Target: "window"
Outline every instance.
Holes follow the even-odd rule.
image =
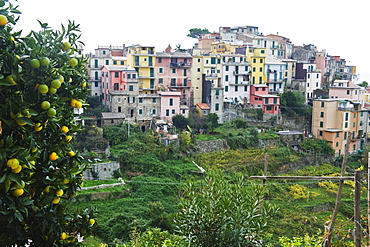
[[[163,68],[159,68],[159,72],[158,70],[159,73],[163,73]]]
[[[324,103],[326,102],[321,102],[321,107],[324,107],[326,105]]]
[[[95,78],[93,79],[98,80],[99,79],[97,70],[94,74],[94,75]]]
[[[345,121],[348,121],[349,115],[349,113],[345,113]]]
[[[117,61],[113,61],[113,65],[117,65]]]
[[[356,122],[353,122],[353,127],[356,127]]]
[[[248,86],[244,86],[244,91],[248,91]]]
[[[114,90],[119,90],[119,83],[114,83]]]
[[[238,86],[235,86],[235,92],[238,92]]]
[[[123,65],[124,65],[124,61],[120,61],[120,64]]]
[[[109,60],[106,60],[105,63],[107,65],[109,65]]]
[[[340,146],[339,145],[338,141],[337,143],[336,141],[336,147]]]
[[[272,106],[267,106],[266,109],[267,111],[271,111],[272,110]]]
[[[187,86],[187,80],[188,82],[187,78],[184,78],[183,81],[183,86]]]
[[[219,103],[216,103],[215,106],[215,111],[219,111]]]
[[[115,72],[115,78],[119,78],[119,72]]]
[[[316,74],[316,78],[319,78],[319,74]]]
[[[95,82],[95,87],[96,87],[100,86],[98,85],[98,81]]]
[[[309,79],[310,78],[310,74],[307,74],[307,78]]]
[[[228,92],[228,86],[225,86],[225,92]]]
[[[155,115],[156,113],[156,109],[152,109],[152,115]]]
[[[158,58],[158,63],[162,63],[162,58]]]
[[[127,79],[131,79],[131,74],[127,74]]]
[[[158,81],[159,84],[163,84],[163,78],[159,78]]]
[[[323,136],[323,131],[319,131],[319,136]]]
[[[324,117],[324,112],[320,112],[320,116],[321,118]]]
[[[311,86],[309,85],[311,84],[307,83],[307,87]]]
[[[139,109],[138,112],[139,115],[142,115],[143,114],[143,110],[141,109]]]
[[[96,58],[94,61],[94,67],[97,68],[98,68],[98,60]]]
[[[344,140],[348,139],[347,138],[347,132],[344,132]]]
[[[345,122],[345,128],[348,128],[348,122]]]
[[[256,59],[254,57],[253,62],[254,63],[256,63]]]
[[[225,75],[225,81],[228,81],[229,80],[229,76],[227,75]]]
[[[262,83],[263,82],[262,77],[259,77],[259,83]]]
[[[169,116],[169,109],[166,109],[166,116]]]
[[[117,98],[117,102],[120,103],[121,102],[121,98]]]
[[[261,72],[263,72],[263,68],[261,66],[259,70]]]
[[[215,95],[219,95],[219,91],[218,88],[215,92]]]
[[[338,131],[336,134],[336,138],[339,138],[340,137],[340,133]]]
[[[197,68],[197,72],[200,72],[200,68]]]
[[[176,110],[174,109],[172,109],[172,113],[173,115],[176,114]]]
[[[263,63],[263,59],[260,59],[260,63]]]
[[[171,78],[171,86],[176,86],[176,78]]]
[[[176,73],[176,68],[173,68],[172,71],[172,73]]]
[[[139,98],[138,101],[138,103],[143,103],[143,99],[141,98]]]
[[[225,71],[229,71],[229,66],[225,66]]]
[[[129,91],[134,91],[134,86],[133,85],[129,85]]]
[[[353,113],[353,118],[356,118],[357,114],[356,116],[356,113]]]
[[[325,126],[324,125],[322,121],[320,121],[319,126],[321,127]]]
[[[173,106],[173,102],[174,103],[172,98],[170,98],[169,101],[169,106]]]
[[[156,103],[156,98],[152,98],[152,103]]]
[[[256,72],[256,67],[253,67],[252,71],[255,72]]]
[[[348,90],[346,92],[348,96],[350,94],[350,90]]]

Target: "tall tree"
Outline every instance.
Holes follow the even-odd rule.
[[[280,96],[280,107],[282,111],[283,114],[286,114],[290,116],[297,115],[302,116],[308,113],[308,111],[310,108],[309,106],[305,104],[305,98],[303,94],[299,92],[287,91],[286,91],[281,95]]]
[[[205,34],[210,33],[210,31],[208,29],[204,28],[205,29],[199,28],[193,28],[189,30],[189,34],[186,36],[194,38],[199,38],[203,36]]]
[[[277,208],[263,200],[264,192],[261,186],[251,183],[246,183],[245,178],[241,176],[235,177],[233,181],[228,181],[220,171],[215,172],[210,172],[205,178],[205,180],[198,183],[192,182],[188,182],[183,190],[181,199],[179,205],[179,210],[174,217],[175,229],[181,236],[185,236],[189,246],[216,247],[221,246],[264,246],[264,236],[268,229],[273,215],[277,212]]]
[[[187,118],[180,114],[176,114],[176,115],[172,117],[172,121],[174,126],[179,129],[183,130],[186,129],[189,122]]]
[[[68,203],[76,193],[82,182],[82,173],[86,168],[86,163],[73,146],[73,135],[81,130],[81,126],[76,123],[74,109],[82,107],[88,91],[86,87],[86,60],[75,56],[80,33],[79,26],[71,21],[59,31],[55,31],[49,27],[47,23],[40,23],[41,31],[37,32],[33,31],[25,37],[13,30],[18,18],[13,14],[21,14],[17,7],[4,0],[0,0],[0,85],[0,154],[0,242],[2,246],[24,246],[31,240],[30,246],[53,246],[78,245],[77,236],[89,235],[95,222],[93,215],[86,210],[79,212],[68,211]]]

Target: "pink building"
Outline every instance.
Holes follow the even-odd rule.
[[[127,66],[104,66],[102,69],[102,82],[101,86],[102,94],[102,101],[103,105],[109,105],[109,91],[112,90],[121,91],[125,91],[129,90],[127,87],[127,82],[131,79],[136,79],[137,77],[137,73],[135,69],[131,67]]]
[[[335,80],[331,86],[329,88],[329,98],[349,99],[359,101],[363,106],[364,102],[365,94],[366,90],[355,84],[349,80]]]
[[[191,104],[190,100],[192,84],[191,83],[191,77],[192,57],[190,53],[177,51],[173,52],[171,51],[171,47],[167,47],[165,52],[157,52],[156,56],[157,76],[158,84],[157,82],[159,88],[165,88],[165,90],[177,90],[181,93],[181,97],[180,104],[183,105],[190,106]]]
[[[250,85],[250,104],[257,108],[262,108],[263,113],[275,114],[279,114],[280,97],[275,95],[269,95],[268,92],[268,86],[265,84],[253,84],[255,85]]]
[[[169,122],[172,122],[172,117],[178,114],[181,114],[188,118],[188,111],[186,111],[183,115],[180,109],[180,102],[181,92],[177,91],[160,91],[156,92],[161,96],[161,107],[160,118]]]

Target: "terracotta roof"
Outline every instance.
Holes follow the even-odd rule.
[[[199,103],[195,104],[200,108],[203,109],[210,109],[210,107],[205,103]]]

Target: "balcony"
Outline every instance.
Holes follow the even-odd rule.
[[[229,82],[229,85],[234,86],[245,86],[250,84],[249,81],[242,81],[240,82]]]
[[[171,83],[170,88],[190,88],[190,85],[186,84],[172,84]]]
[[[149,78],[154,79],[155,77],[155,73],[148,73],[150,74],[146,73],[139,73],[139,78]]]
[[[171,67],[190,67],[193,65],[190,63],[172,63],[171,61],[170,66]]]
[[[206,79],[217,79],[218,78],[218,74],[216,73],[209,73],[211,74],[207,74],[205,75]]]
[[[233,75],[235,75],[246,76],[251,74],[251,71],[243,71],[241,72],[237,71],[233,71]]]
[[[338,107],[338,110],[341,111],[359,111],[355,109],[356,108],[350,107]]]

